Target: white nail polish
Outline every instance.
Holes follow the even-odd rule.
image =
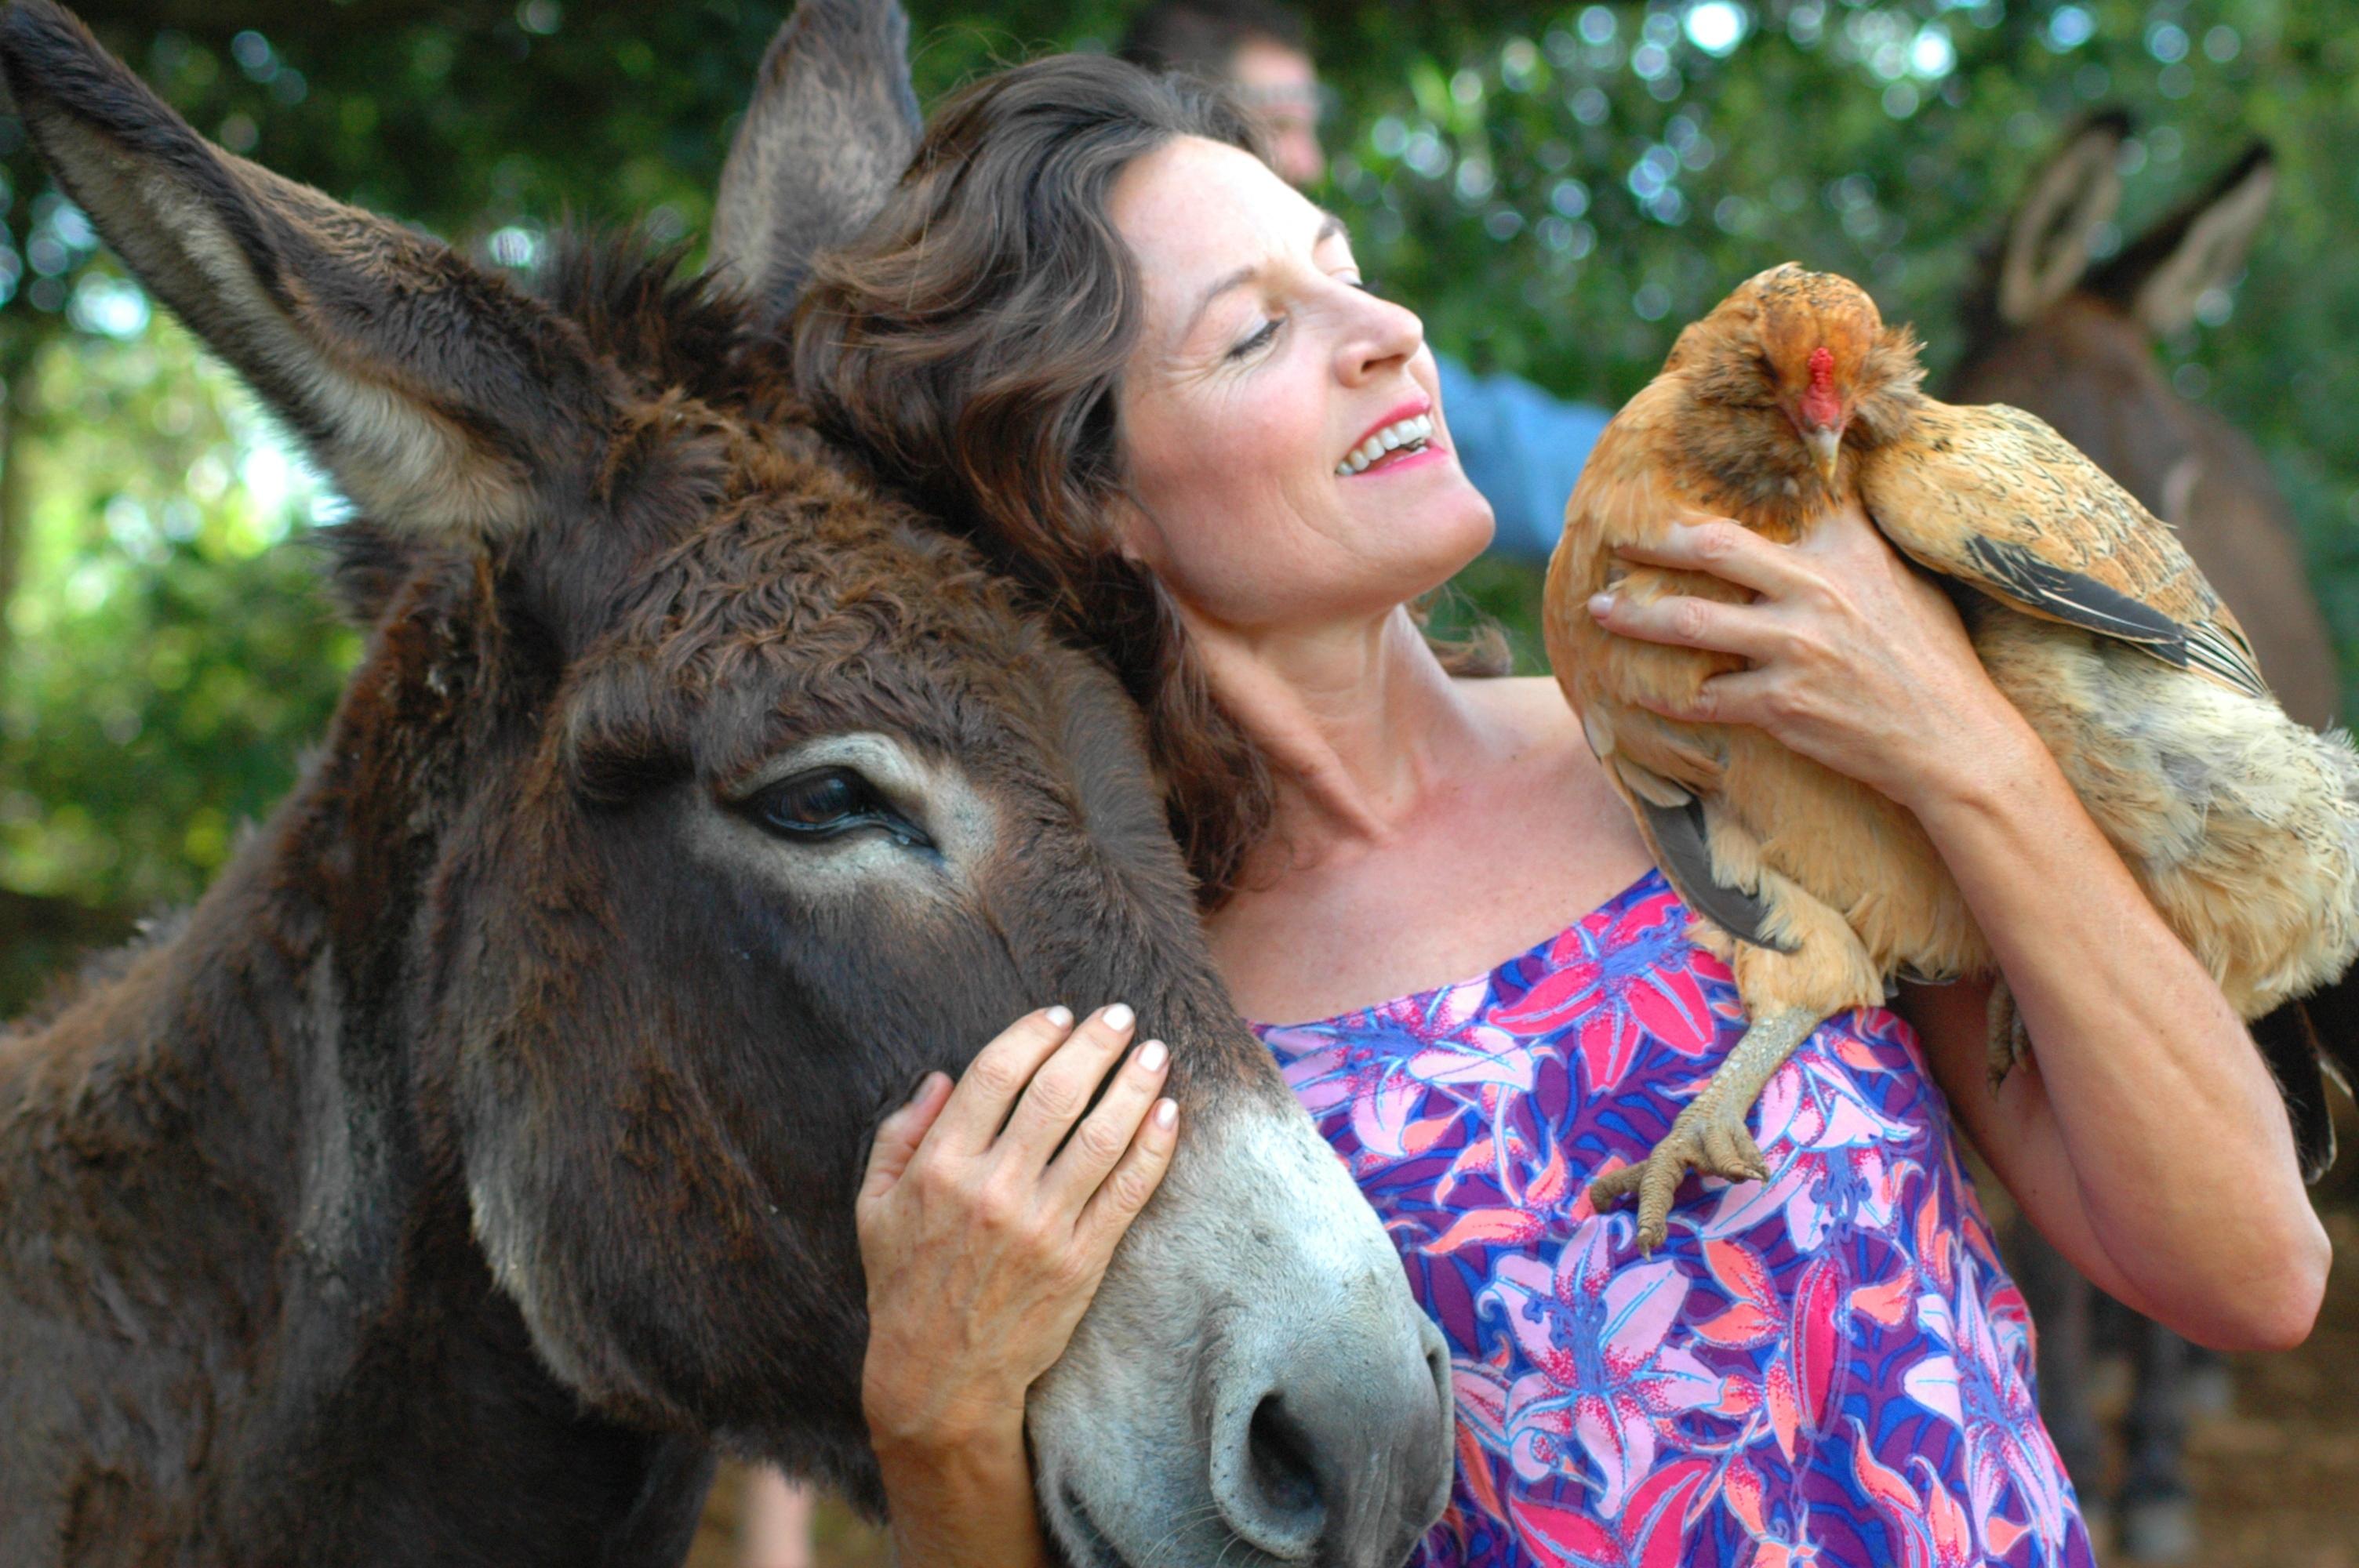
[[[1161,1041],[1150,1041],[1142,1047],[1138,1054],[1138,1063],[1141,1068],[1149,1073],[1160,1072],[1168,1057],[1168,1050]]]
[[[1158,1102],[1153,1113],[1155,1124],[1160,1129],[1169,1130],[1175,1124],[1178,1112],[1176,1101],[1167,1098]]]
[[[1055,1005],[1045,1010],[1044,1018],[1057,1028],[1070,1028],[1073,1022],[1073,1015],[1070,1009],[1060,1005]]]
[[[1129,1028],[1134,1021],[1135,1015],[1131,1008],[1122,1003],[1116,1003],[1105,1009],[1103,1014],[1103,1022],[1107,1028],[1118,1031]]]

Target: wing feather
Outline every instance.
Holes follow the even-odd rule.
[[[1860,492],[1877,524],[1897,547],[1930,570],[1961,580],[2027,614],[2082,627],[2256,696],[2267,693],[2244,633],[2170,530],[2049,426],[2026,412],[2001,405],[1959,407],[1925,399],[1906,438],[1873,453],[1862,466]]]

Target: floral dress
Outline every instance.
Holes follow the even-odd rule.
[[[1460,1457],[1451,1507],[1415,1559],[1426,1568],[1690,1564],[1723,1568],[1943,1568],[2093,1563],[2075,1500],[2033,1398],[2030,1323],[1957,1161],[1945,1107],[1908,1024],[1881,1008],[1843,1014],[1821,1026],[1767,1084],[1754,1123],[1773,1177],[1765,1184],[1689,1178],[1657,1255],[1638,1255],[1629,1207],[1593,1210],[1585,1184],[1603,1169],[1642,1159],[1743,1029],[1743,1012],[1727,967],[1686,938],[1690,915],[1658,872],[1650,874],[1566,931],[1481,978],[1319,1022],[1257,1029],[1394,1238],[1416,1294],[1451,1344]]]

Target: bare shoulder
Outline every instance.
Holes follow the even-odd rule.
[[[1467,678],[1457,683],[1462,698],[1488,722],[1501,737],[1500,752],[1531,766],[1529,773],[1517,769],[1528,784],[1537,775],[1560,772],[1566,784],[1607,787],[1586,743],[1576,715],[1552,676]]]
[[[1536,737],[1579,740],[1578,722],[1557,681],[1550,676],[1533,676],[1461,677],[1453,683],[1462,700],[1489,716],[1530,730]]]

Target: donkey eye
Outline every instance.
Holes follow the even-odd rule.
[[[745,807],[763,827],[783,834],[810,838],[830,838],[865,827],[878,827],[904,845],[929,845],[926,836],[889,806],[866,779],[850,769],[829,768],[787,779],[762,791],[746,801]]]

